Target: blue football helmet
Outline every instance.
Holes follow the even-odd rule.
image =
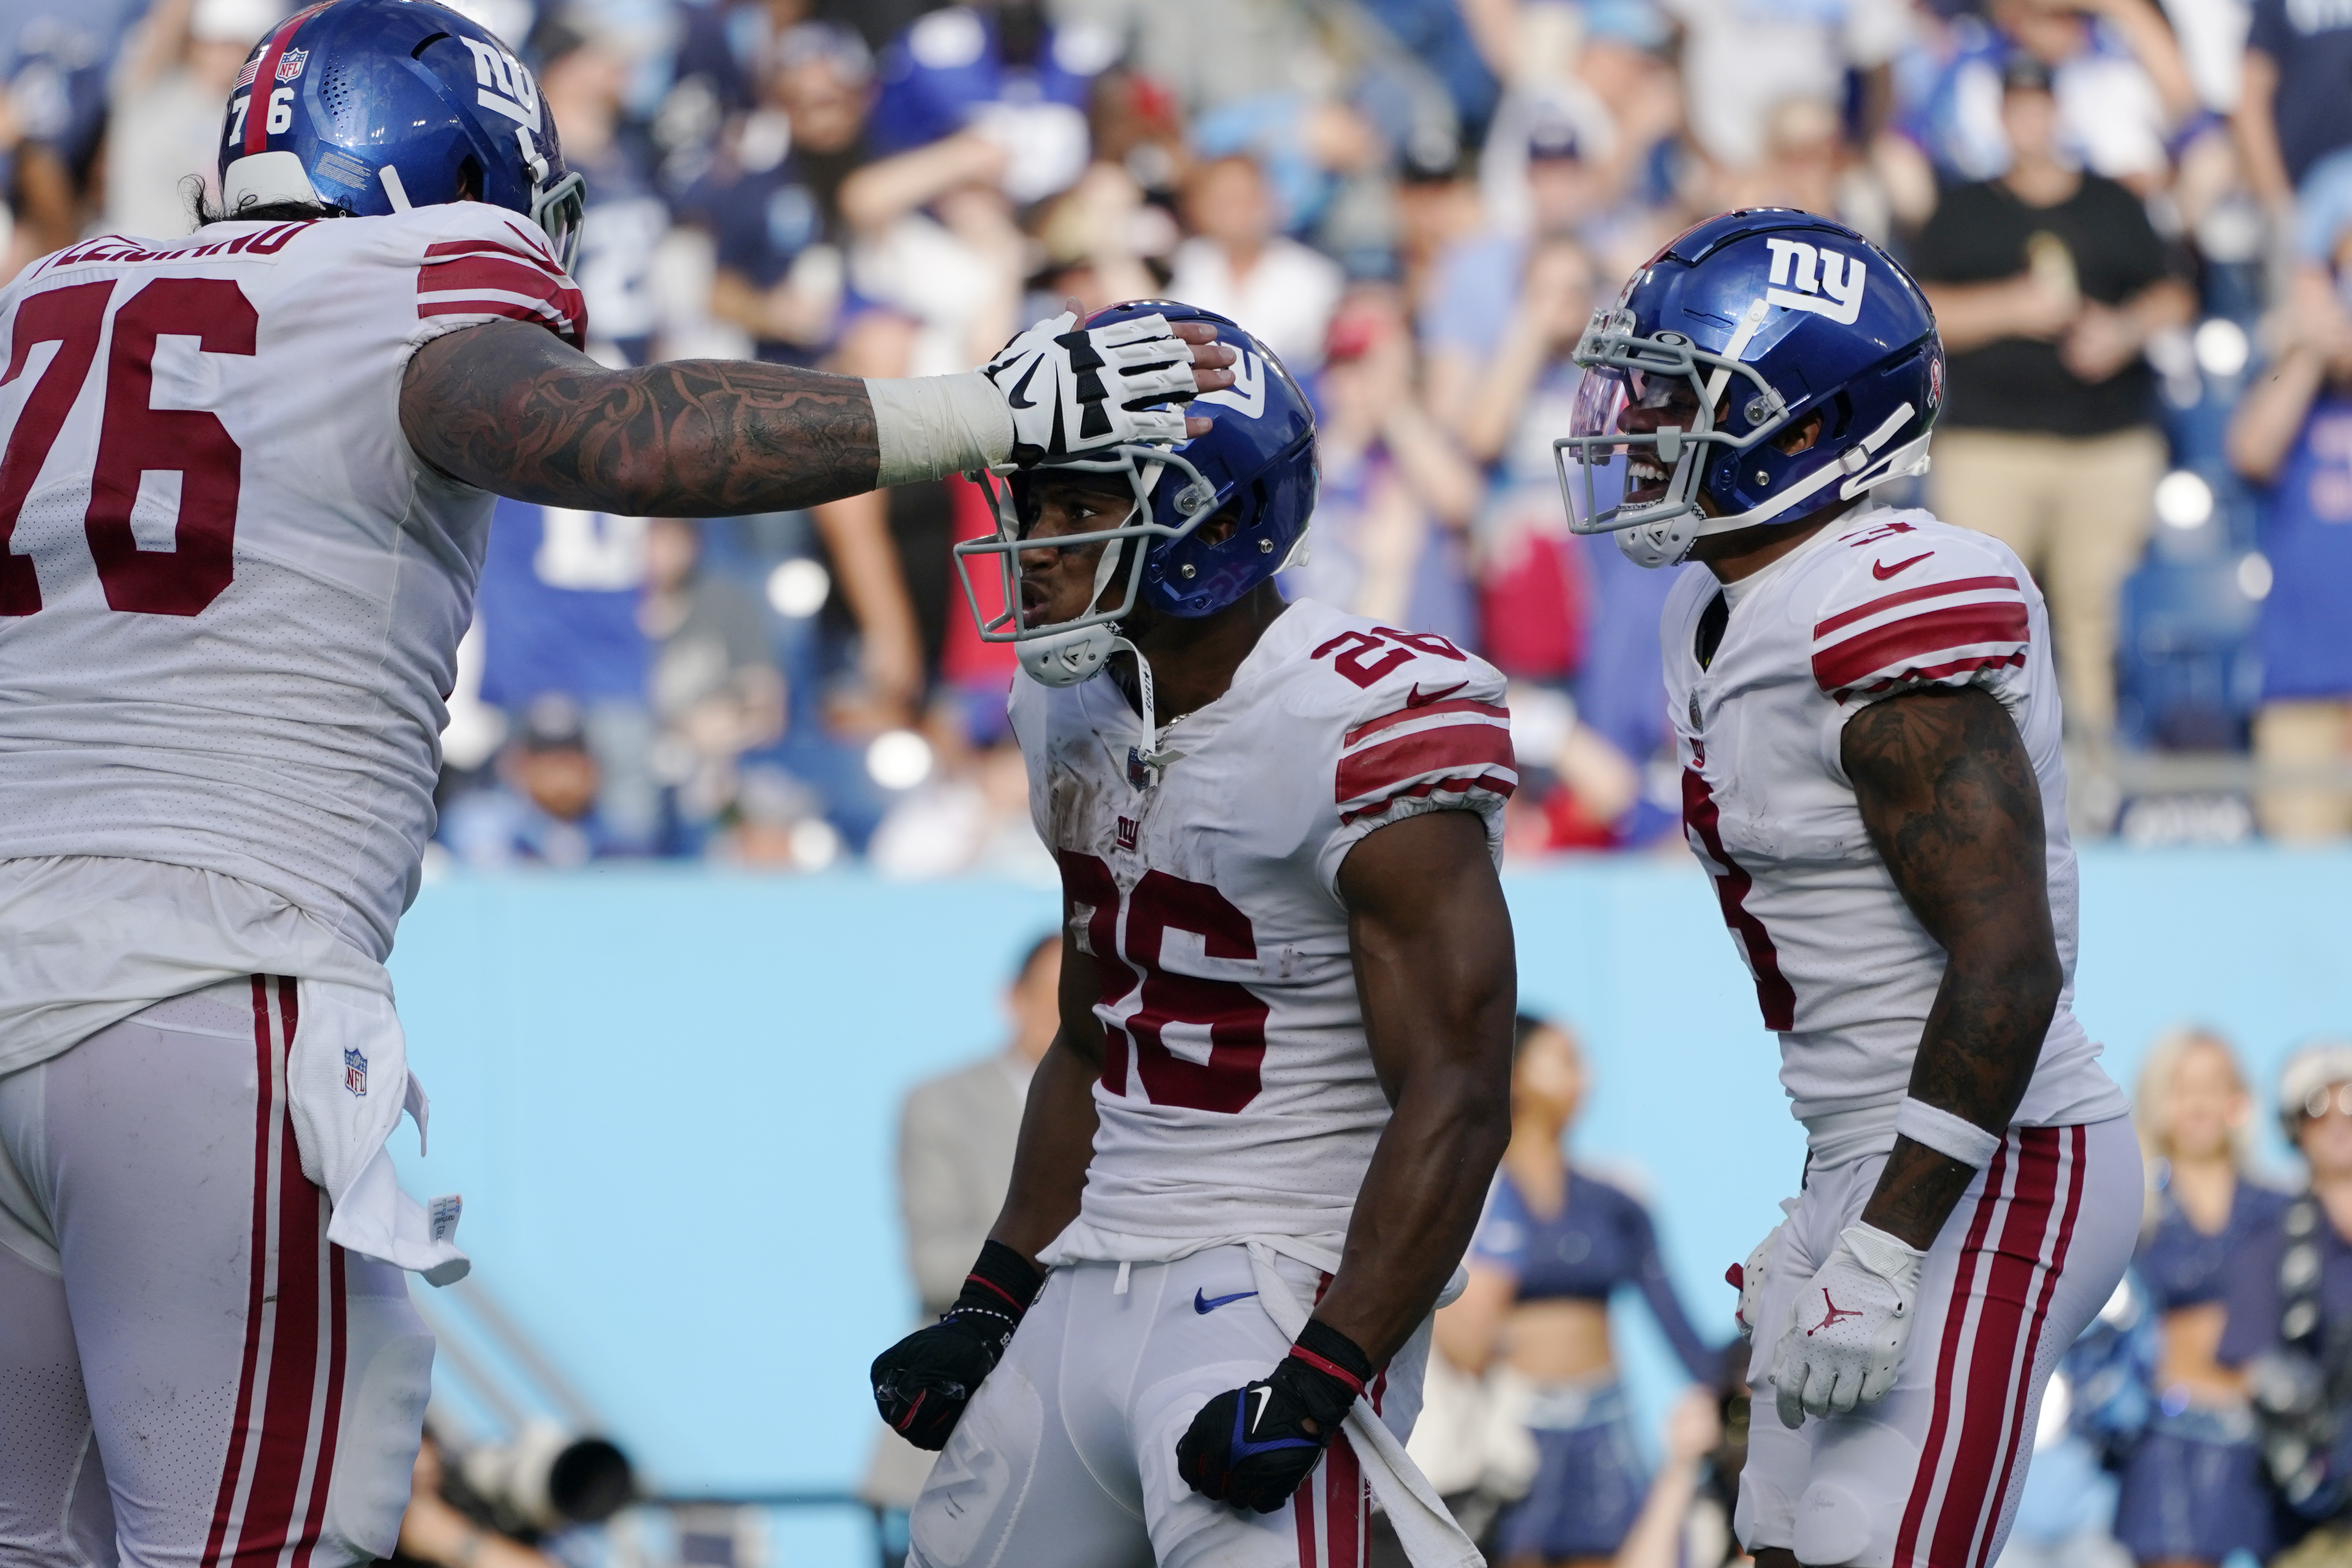
[[[1251,334],[1225,317],[1173,300],[1139,300],[1114,306],[1087,319],[1088,329],[1158,313],[1171,323],[1206,322],[1237,355],[1234,387],[1196,397],[1188,411],[1213,418],[1209,433],[1177,444],[1133,444],[1095,450],[1020,469],[1008,465],[973,476],[989,495],[1000,523],[994,534],[960,542],[955,549],[966,592],[985,641],[1013,643],[1024,671],[1048,685],[1071,685],[1097,674],[1111,653],[1126,645],[1117,625],[1141,603],[1170,616],[1198,619],[1232,605],[1291,561],[1303,547],[1318,488],[1314,418],[1307,399],[1276,357]],[[1132,491],[1134,507],[1118,528],[1055,538],[1060,548],[1103,542],[1092,612],[1072,621],[1034,627],[1020,624],[1017,557],[1038,517],[1040,483],[1050,472],[1099,475]],[[993,557],[1008,609],[992,620],[982,611],[971,578],[971,562]],[[1194,538],[1201,525],[1230,507],[1237,513],[1233,533],[1213,544]]]
[[[529,68],[488,29],[430,0],[329,0],[296,14],[262,39],[245,64],[226,110],[219,161],[224,208],[232,218],[246,204],[316,203],[355,215],[379,215],[469,197],[523,214],[546,232],[567,270],[575,257],[583,202],[583,181],[565,167],[557,132]]]
[[[1615,533],[1624,554],[1647,568],[1679,564],[1698,538],[1769,523],[1791,524],[1885,483],[1926,471],[1930,434],[1944,395],[1944,354],[1930,308],[1916,282],[1885,251],[1841,224],[1794,209],[1748,209],[1701,222],[1668,245],[1628,282],[1614,306],[1597,312],[1573,353],[1583,371],[1569,434],[1552,444],[1572,532]],[[1678,382],[1696,395],[1689,425],[1636,434],[1621,427],[1630,407],[1662,407]],[[1802,452],[1784,453],[1773,440],[1818,413],[1824,422],[1816,441]],[[1718,515],[1701,509],[1702,490]]]

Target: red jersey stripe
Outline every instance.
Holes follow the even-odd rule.
[[[532,308],[509,301],[473,299],[419,304],[419,319],[450,315],[492,315],[528,322],[548,328],[576,349],[583,344],[584,335],[577,321],[557,318],[551,308]]]
[[[1466,714],[1507,722],[1508,713],[1506,707],[1472,699],[1458,699],[1407,706],[1368,721],[1347,731],[1342,747],[1351,747],[1365,737],[1394,726],[1439,715]]]
[[[423,295],[476,289],[553,299],[573,291],[562,278],[512,255],[477,255],[429,261],[418,272],[418,294]]]
[[[2005,576],[1985,576],[1922,584],[1879,598],[1839,613],[1816,624],[1813,634],[1817,639],[1847,625],[1897,606],[1924,600],[1983,591],[2020,591],[2016,579]]]
[[[1344,805],[1364,801],[1433,772],[1470,773],[1495,767],[1515,774],[1509,732],[1505,727],[1481,722],[1456,721],[1439,727],[1414,731],[1340,757],[1336,772],[1336,800]]]
[[[229,1443],[216,1495],[215,1510],[200,1562],[208,1568],[218,1562],[236,1509],[236,1494],[244,1469],[268,1280],[268,1224],[271,1208],[268,1187],[270,1137],[273,1106],[272,1040],[266,977],[255,975],[251,981],[257,1069],[252,1224],[249,1238],[249,1283],[242,1361]]]
[[[273,1563],[296,1535],[301,1484],[310,1459],[311,1420],[318,1379],[320,1342],[321,1234],[324,1223],[322,1192],[303,1175],[291,1117],[279,1118],[278,1222],[275,1265],[277,1296],[271,1327],[270,1365],[260,1419],[254,1479],[232,1562],[239,1568],[261,1568]],[[291,1002],[294,986],[286,980],[280,993],[285,1051],[289,1052],[297,1020]]]
[[[1847,688],[1881,670],[1987,643],[2023,644],[2030,639],[2027,609],[2021,602],[1965,604],[1914,616],[1856,635],[1812,654],[1812,668],[1818,685],[1827,693]]]
[[[1424,799],[1442,793],[1465,794],[1481,789],[1506,800],[1516,790],[1516,772],[1505,777],[1490,772],[1429,780],[1390,791],[1378,800],[1340,813],[1342,825],[1349,825],[1362,818],[1380,815],[1400,800]]]
[[[463,256],[487,256],[527,263],[552,277],[561,277],[560,271],[551,258],[529,245],[509,245],[494,240],[470,238],[433,243],[426,247],[425,254],[428,261]]]
[[[2021,650],[2003,654],[1971,655],[1937,665],[1911,668],[1897,675],[1860,686],[1841,688],[1837,695],[1854,694],[1871,695],[1893,685],[1900,679],[1931,682],[1940,681],[1954,674],[2002,667],[2024,667],[2025,656]]]

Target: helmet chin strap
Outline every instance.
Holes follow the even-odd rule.
[[[1138,745],[1130,748],[1129,773],[1139,788],[1150,788],[1157,784],[1159,773],[1177,754],[1159,751],[1153,676],[1150,663],[1113,622],[1024,640],[1013,645],[1024,672],[1045,686],[1065,687],[1079,685],[1101,673],[1113,654],[1123,652],[1133,656],[1138,676],[1141,732]],[[1098,604],[1113,580],[1129,540],[1116,539],[1107,542],[1097,567],[1088,604]],[[1160,465],[1154,465],[1151,479],[1157,480]]]

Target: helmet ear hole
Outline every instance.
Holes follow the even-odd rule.
[[[477,158],[468,153],[460,163],[458,174],[458,198],[465,201],[481,201],[484,190],[483,170]]]

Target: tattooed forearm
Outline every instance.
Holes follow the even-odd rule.
[[[1909,909],[1948,954],[1946,971],[1920,1040],[1909,1087],[1912,1095],[1995,1133],[2005,1132],[2030,1082],[2063,983],[2047,899],[2044,827],[2038,784],[2018,730],[1996,698],[1979,689],[1916,692],[1874,704],[1848,723],[1842,737],[1843,759],[1868,832]],[[1924,1248],[1957,1204],[1972,1173],[1964,1163],[1901,1139],[1864,1215],[1867,1221]]]
[[[440,337],[416,352],[408,367],[401,395],[402,427],[417,454],[445,474],[499,494],[541,504],[620,514],[702,517],[801,508],[873,488],[878,460],[873,409],[863,382],[792,367],[747,361],[676,361],[625,371],[607,370],[534,325],[496,322]]]

